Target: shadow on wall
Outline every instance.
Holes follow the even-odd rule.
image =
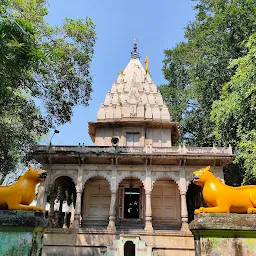
[[[199,186],[194,184],[195,183],[191,183],[188,187],[186,199],[187,204],[188,216],[188,223],[190,223],[193,219],[194,221],[194,213],[195,209],[198,209],[203,206],[207,206],[203,198],[202,191],[202,187]]]

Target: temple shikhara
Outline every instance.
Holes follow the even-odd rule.
[[[78,145],[74,146],[37,146],[34,151],[34,157],[48,173],[47,181],[40,186],[37,203],[41,207],[45,207],[49,225],[44,238],[43,255],[173,255],[177,256],[194,255],[194,238],[189,229],[188,222],[192,220],[194,209],[202,204],[200,188],[191,183],[193,171],[208,165],[212,165],[212,170],[216,176],[223,180],[223,167],[233,160],[232,148],[216,147],[197,147],[175,144],[179,138],[179,124],[173,121],[166,105],[148,70],[143,68],[137,50],[137,45],[135,40],[131,58],[125,69],[119,72],[117,79],[108,92],[103,103],[99,106],[96,121],[88,123],[88,132],[95,146]]]

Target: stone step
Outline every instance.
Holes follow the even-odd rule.
[[[90,227],[95,228],[99,227],[103,228],[107,228],[108,224],[108,220],[83,220],[81,221],[81,225],[82,229],[84,227]]]
[[[116,221],[116,228],[119,229],[125,229],[123,230],[130,229],[144,229],[145,225],[144,221],[142,220],[133,219],[129,220],[130,219],[126,220],[120,220]]]

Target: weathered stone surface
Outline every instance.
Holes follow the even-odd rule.
[[[200,214],[196,216],[195,220],[190,223],[190,229],[195,230],[255,230],[256,232],[256,215],[252,214],[239,214],[211,213],[206,213],[204,214]]]
[[[34,211],[30,211],[10,210],[0,210],[0,230],[2,230],[2,228],[6,227],[10,228],[11,227],[47,227],[47,222],[45,218],[44,219],[43,214],[42,212]]]
[[[27,211],[16,211],[2,210],[0,213],[0,255],[17,256],[37,256],[41,255],[42,247],[42,240],[45,228],[47,225],[47,223],[41,212]]]
[[[242,256],[249,256],[256,255],[256,215],[250,214],[214,214],[201,214],[197,216],[195,220],[191,222],[189,226],[194,236],[195,240],[195,255],[198,256],[210,255],[219,256],[229,255]]]
[[[112,246],[115,240],[118,240],[122,237],[127,239],[131,237],[131,242],[135,237],[139,237],[141,242],[145,242],[146,246],[153,248],[152,250],[155,255],[162,256],[194,256],[194,240],[192,234],[185,234],[181,232],[168,230],[169,231],[159,231],[149,232],[142,230],[132,230],[124,232],[100,230],[91,230],[80,229],[75,232],[71,229],[48,229],[45,234],[42,256],[54,256],[58,255],[63,256],[68,256],[72,255],[76,256],[89,255],[101,255],[101,252],[107,252],[107,246]],[[119,256],[124,254],[115,254]],[[135,255],[141,255],[140,253]]]

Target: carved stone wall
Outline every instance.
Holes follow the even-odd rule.
[[[62,177],[60,176],[65,176],[70,177],[73,181],[76,186],[77,184],[78,170],[76,169],[69,169],[71,170],[63,169],[51,169],[51,170],[47,172],[49,172],[47,180],[48,180],[48,184],[51,186],[57,178]]]

